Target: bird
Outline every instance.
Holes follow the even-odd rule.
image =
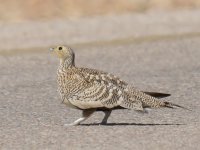
[[[67,106],[71,108],[77,109],[82,111],[82,115],[80,118],[69,124],[65,124],[64,126],[71,126],[80,125],[84,121],[90,117],[93,113],[97,111],[101,111],[105,113],[104,117],[100,124],[107,124],[107,121],[112,111],[112,110],[123,109],[130,109],[141,112],[145,113],[147,109],[160,108],[178,108],[188,109],[184,107],[167,101],[159,100],[162,98],[170,96],[170,94],[153,92],[149,92],[141,91],[137,89],[120,78],[110,73],[94,69],[79,67],[75,66],[75,54],[73,50],[68,46],[58,46],[50,49],[59,58],[60,62],[59,66],[57,70],[57,74],[58,90],[60,94],[62,102]]]

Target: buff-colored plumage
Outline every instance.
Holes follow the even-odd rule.
[[[59,90],[63,103],[72,108],[83,110],[83,116],[70,125],[77,125],[86,119],[94,112],[99,110],[105,112],[105,116],[102,123],[107,123],[107,120],[110,114],[113,109],[131,109],[139,111],[144,112],[144,108],[151,108],[168,107],[173,108],[174,106],[181,107],[181,106],[170,103],[165,101],[160,101],[158,98],[152,97],[157,95],[162,97],[169,96],[168,94],[157,93],[145,92],[137,91],[134,87],[130,86],[124,81],[117,77],[111,74],[93,69],[84,68],[80,68],[76,67],[74,62],[75,56],[73,51],[71,48],[63,46],[59,46],[52,49],[57,55],[60,59],[60,65],[57,72],[58,80]]]

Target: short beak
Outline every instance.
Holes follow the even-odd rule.
[[[54,51],[54,48],[51,48],[48,50],[53,51]]]

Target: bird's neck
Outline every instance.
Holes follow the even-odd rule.
[[[61,70],[66,69],[67,69],[71,68],[75,66],[74,57],[69,57],[71,58],[64,59],[60,59],[60,69],[63,69]]]

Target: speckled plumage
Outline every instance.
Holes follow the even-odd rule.
[[[60,59],[60,65],[57,72],[59,90],[63,103],[72,108],[83,110],[83,116],[70,125],[77,125],[89,117],[94,111],[100,110],[105,112],[105,116],[102,123],[107,123],[107,120],[110,114],[113,109],[131,109],[143,112],[145,112],[144,109],[148,107],[151,108],[168,107],[173,108],[174,106],[181,107],[181,106],[170,103],[165,101],[161,101],[157,98],[153,97],[156,93],[146,92],[142,92],[129,85],[124,81],[117,77],[111,74],[93,69],[84,68],[80,68],[76,67],[74,61],[75,57],[74,53],[71,48],[63,46],[59,46],[53,49]],[[157,93],[157,96],[165,97],[170,95],[167,94]]]

